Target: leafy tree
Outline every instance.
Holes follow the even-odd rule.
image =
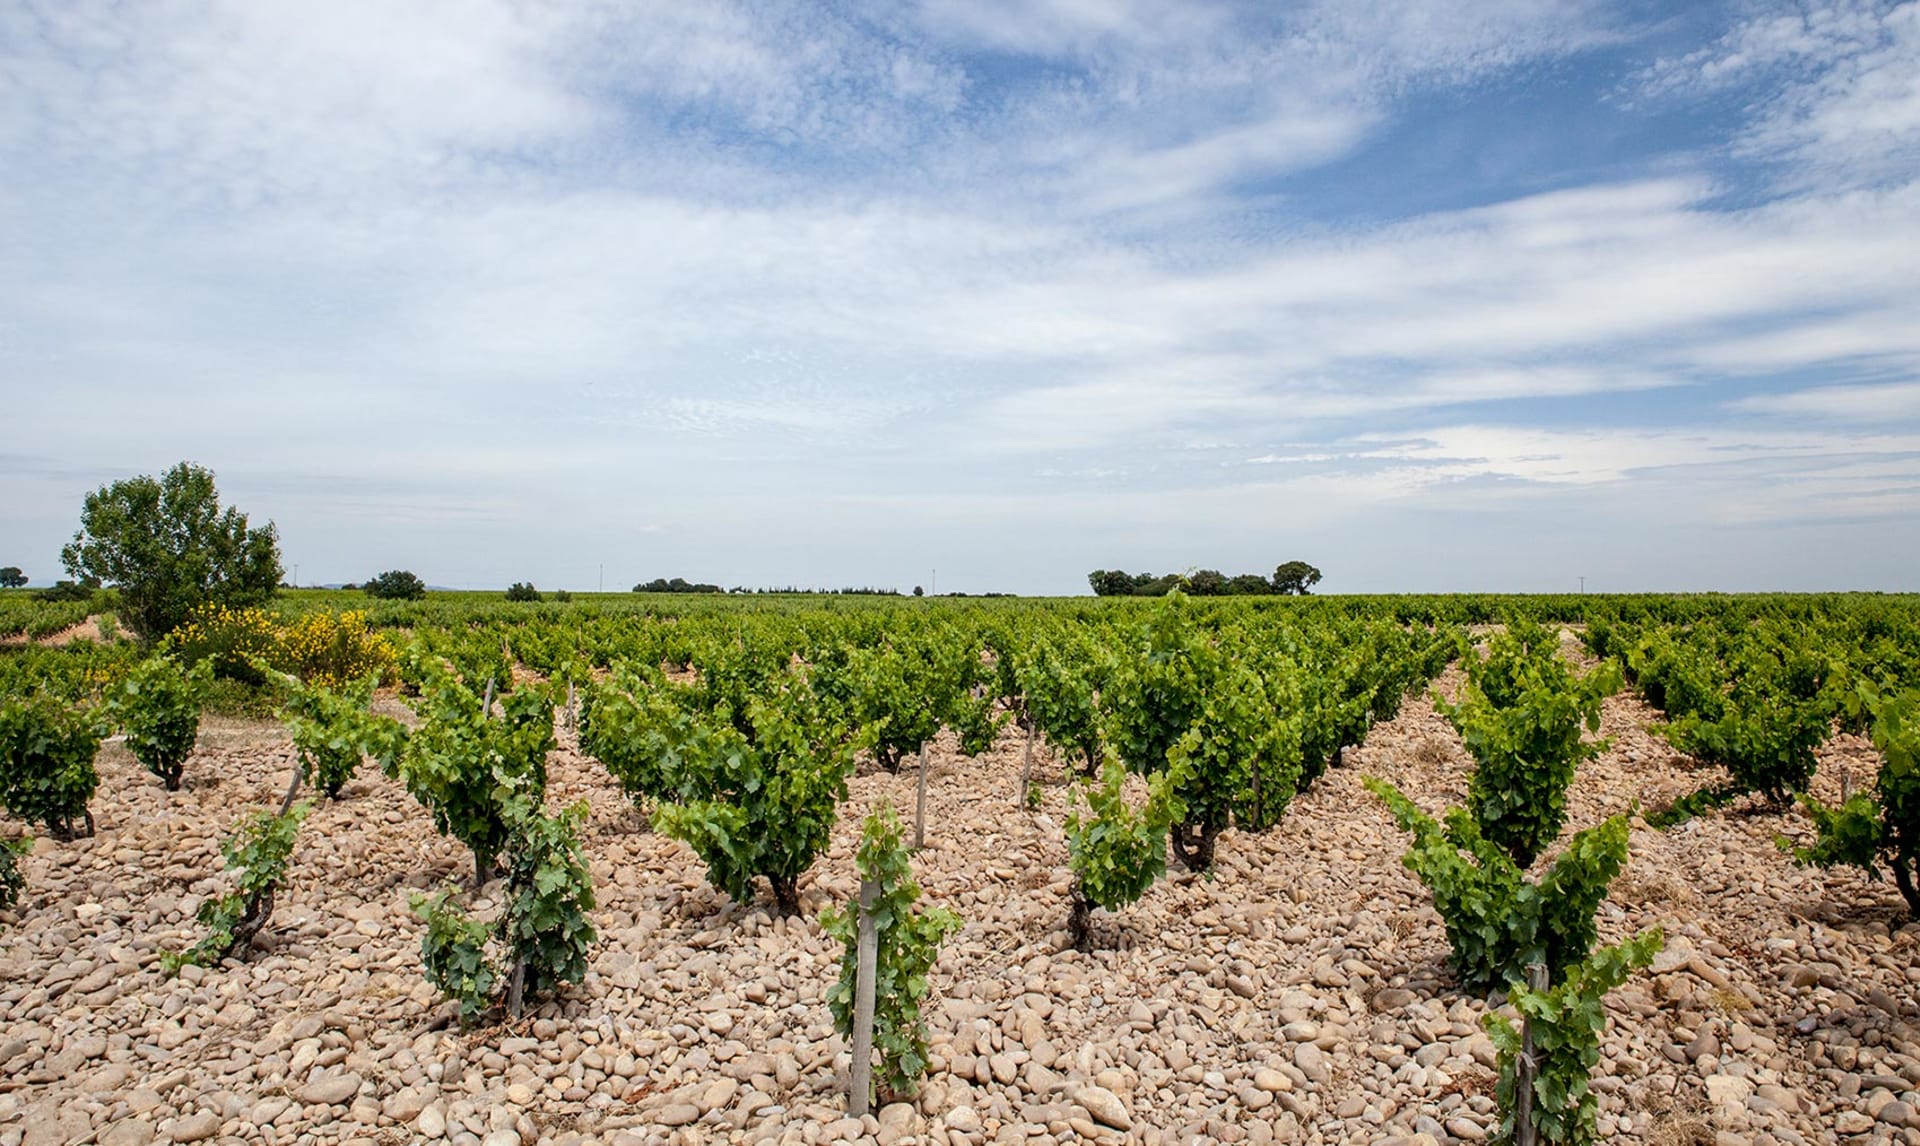
[[[1285,595],[1308,595],[1312,586],[1320,582],[1322,578],[1321,570],[1303,561],[1291,560],[1277,567],[1272,578],[1273,592]]]
[[[925,596],[923,586],[915,585],[912,591],[912,595],[917,598]]]
[[[635,585],[632,591],[638,593],[683,593],[716,594],[724,592],[718,584],[706,583],[694,583],[680,577],[669,578],[658,578]]]
[[[1097,596],[1122,596],[1134,594],[1135,589],[1134,578],[1121,570],[1097,570],[1089,574],[1089,584]]]
[[[869,908],[877,937],[874,992],[874,1047],[881,1065],[875,1088],[891,1098],[910,1099],[927,1067],[927,1031],[921,1008],[928,989],[927,977],[945,937],[962,925],[959,916],[941,907],[921,910],[915,906],[920,894],[902,839],[902,828],[892,809],[884,804],[865,821],[855,863],[863,882],[872,882],[877,889]],[[822,929],[845,946],[840,977],[826,997],[838,1030],[851,1041],[857,969],[858,899],[842,909],[821,913]]]
[[[263,603],[273,596],[283,575],[275,525],[249,529],[247,516],[233,508],[221,509],[212,471],[182,461],[157,479],[144,475],[116,482],[88,494],[83,505],[82,528],[62,550],[64,567],[79,581],[114,585],[120,588],[122,617],[143,640],[155,640],[182,623],[196,607],[207,604],[240,606]]]
[[[55,603],[90,601],[98,587],[96,582],[83,583],[68,579],[59,579],[51,586],[38,590],[35,597],[42,602]]]
[[[507,600],[511,602],[538,602],[543,599],[542,595],[531,582],[514,582],[508,589],[505,595]]]
[[[1226,594],[1239,596],[1270,595],[1275,591],[1273,586],[1267,579],[1255,574],[1241,574],[1230,578],[1225,589]]]
[[[368,580],[363,587],[368,595],[379,599],[400,600],[421,600],[427,596],[427,587],[423,580],[409,570],[390,570]]]
[[[1208,569],[1199,569],[1187,577],[1187,592],[1194,596],[1216,596],[1225,595],[1228,591],[1228,578],[1218,570]]]
[[[0,567],[0,588],[21,588],[28,584],[29,580],[20,567],[14,566]]]

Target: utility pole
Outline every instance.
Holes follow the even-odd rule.
[[[604,563],[601,563],[599,567],[598,591],[604,593]]]
[[[931,583],[930,594],[937,597],[937,569],[933,569],[931,572],[930,585]]]
[[[1580,592],[1584,595],[1584,583],[1585,579],[1583,575],[1579,577],[1580,587]]]

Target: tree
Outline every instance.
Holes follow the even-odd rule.
[[[924,597],[924,590],[922,586],[917,585],[913,588],[912,595],[915,597]]]
[[[1212,596],[1225,595],[1228,591],[1228,578],[1218,570],[1200,569],[1189,575],[1187,579],[1187,591],[1194,596]]]
[[[1274,592],[1285,595],[1308,595],[1312,586],[1320,582],[1322,575],[1320,570],[1304,561],[1293,560],[1276,567],[1272,581]]]
[[[249,529],[247,516],[233,508],[221,509],[212,471],[183,461],[157,479],[144,475],[106,485],[85,497],[81,529],[62,551],[63,566],[80,582],[118,585],[124,620],[146,641],[157,639],[184,622],[195,608],[208,604],[236,606],[259,605],[272,598],[283,574],[275,525]]]
[[[1267,595],[1275,592],[1272,584],[1266,579],[1256,574],[1241,574],[1233,577],[1228,581],[1225,592],[1230,595]]]
[[[364,590],[368,595],[380,599],[407,600],[420,600],[426,597],[427,589],[423,580],[409,570],[391,570],[380,574],[365,583]]]
[[[1121,596],[1133,594],[1134,589],[1134,580],[1129,574],[1119,570],[1096,570],[1089,574],[1089,584],[1097,596]]]
[[[13,566],[0,567],[0,588],[20,588],[25,586],[29,583],[29,579],[19,567]]]
[[[516,582],[509,587],[505,595],[507,601],[514,602],[538,602],[543,600],[543,596],[532,583],[524,582]]]

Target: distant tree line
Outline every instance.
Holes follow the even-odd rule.
[[[1322,578],[1321,571],[1306,562],[1295,560],[1279,565],[1270,578],[1248,573],[1230,577],[1217,570],[1203,569],[1186,574],[1127,573],[1121,570],[1097,570],[1089,574],[1089,584],[1098,596],[1162,596],[1176,588],[1192,596],[1282,595],[1306,595]]]
[[[715,594],[725,592],[719,585],[708,583],[693,583],[679,577],[669,579],[659,578],[635,585],[632,591],[638,593],[692,593]]]
[[[791,586],[759,588],[736,587],[729,592],[740,594],[821,595],[901,596],[899,589],[870,587],[849,587],[837,589],[815,589]]]

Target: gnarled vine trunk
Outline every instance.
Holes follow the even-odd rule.
[[[779,915],[790,916],[797,914],[800,909],[800,901],[797,889],[797,877],[768,876]]]
[[[1090,927],[1092,906],[1086,897],[1079,881],[1075,880],[1070,891],[1069,936],[1076,949],[1083,952],[1089,951],[1091,947]]]
[[[1195,823],[1175,825],[1171,832],[1172,849],[1184,868],[1192,872],[1203,872],[1209,870],[1213,862],[1219,826],[1210,822]]]

